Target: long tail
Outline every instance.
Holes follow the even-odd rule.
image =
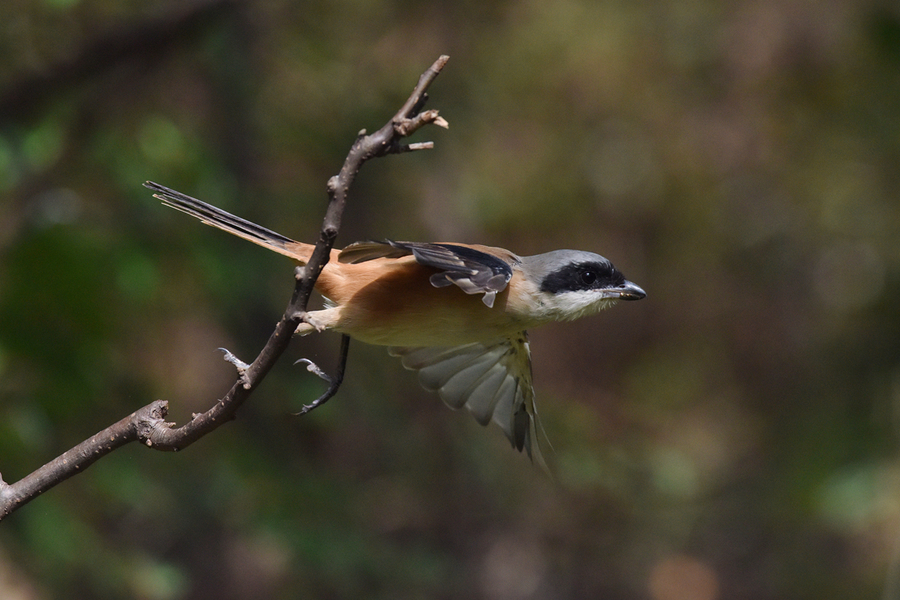
[[[308,262],[313,246],[299,242],[184,194],[153,182],[147,181],[143,185],[155,192],[154,196],[168,206],[197,218],[203,223],[220,229],[273,251],[289,257],[302,264]]]

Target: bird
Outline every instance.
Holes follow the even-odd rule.
[[[314,287],[324,299],[323,309],[308,312],[296,332],[302,335],[317,331],[334,331],[368,344],[388,347],[389,354],[399,357],[404,368],[418,372],[419,383],[427,390],[435,392],[453,409],[466,408],[482,426],[494,421],[502,429],[515,449],[526,452],[531,460],[547,469],[539,438],[540,424],[535,404],[528,330],[552,322],[569,321],[594,314],[620,300],[630,301],[645,298],[645,290],[629,280],[605,257],[588,251],[556,250],[531,256],[520,256],[504,248],[462,243],[429,243],[386,240],[356,242],[340,250],[333,249]],[[144,184],[165,205],[192,216],[207,224],[283,255],[302,266],[310,260],[314,246],[290,238],[167,187],[149,181]]]

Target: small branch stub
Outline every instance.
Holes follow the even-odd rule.
[[[419,143],[413,143],[399,146],[398,153],[409,152],[421,150],[432,149],[434,146],[433,142],[421,142]]]
[[[437,110],[431,109],[410,118],[405,118],[395,123],[395,130],[397,134],[403,137],[407,137],[412,134],[423,126],[429,124],[433,124],[448,129],[450,124],[444,118],[440,116]]]

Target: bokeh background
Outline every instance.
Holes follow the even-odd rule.
[[[900,459],[897,430],[900,411],[900,10],[894,0],[765,0],[654,2],[607,0],[417,2],[412,0],[208,1],[33,0],[0,3],[0,473],[11,482],[151,400],[165,398],[180,423],[228,390],[235,375],[217,347],[251,360],[283,311],[294,285],[291,262],[162,207],[140,184],[150,178],[299,239],[313,240],[324,214],[325,188],[360,128],[378,129],[405,99],[420,73],[442,53],[452,57],[430,94],[451,129],[420,132],[436,149],[369,162],[354,187],[338,245],[368,238],[468,241],[506,246],[524,255],[567,246],[600,252],[649,293],[647,298],[584,320],[532,332],[536,389],[557,476],[552,482],[509,446],[501,431],[448,409],[380,348],[352,345],[347,382],[332,403],[301,419],[290,415],[323,390],[322,382],[290,362],[302,357],[333,365],[339,338],[333,334],[298,340],[234,421],[177,455],[124,447],[0,523],[0,597],[13,600],[72,598],[171,600],[262,598],[776,600],[900,597]]]

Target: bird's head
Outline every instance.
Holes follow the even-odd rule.
[[[609,260],[600,255],[584,251],[570,250],[559,250],[522,258],[521,268],[526,278],[536,286],[539,306],[534,307],[537,316],[552,320],[567,321],[595,313],[619,300],[638,300],[647,296],[644,290],[624,277]]]

